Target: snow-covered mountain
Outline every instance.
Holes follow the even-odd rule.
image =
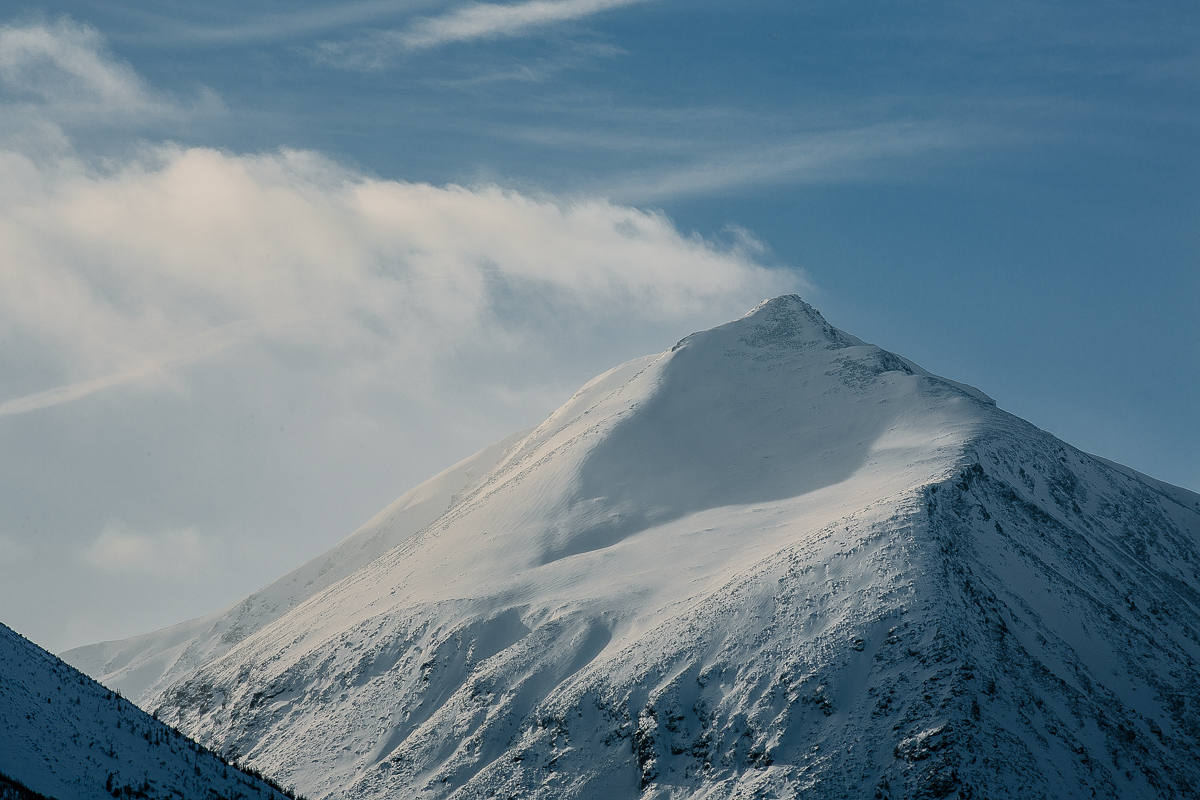
[[[912,363],[835,329],[798,297],[766,301],[740,320],[687,338],[666,353],[632,361],[593,380],[537,429],[499,444],[411,492],[336,549],[229,610],[158,633],[74,651],[66,657],[108,681],[139,690],[139,701],[207,744],[294,784],[309,797],[1079,797],[1188,797],[1200,780],[1200,497],[1082,453],[1002,410],[977,390],[928,374]]]
[[[205,749],[0,623],[0,797],[26,798],[47,797],[63,800],[112,800],[119,797],[147,800],[286,800],[284,795],[260,779],[228,765]]]

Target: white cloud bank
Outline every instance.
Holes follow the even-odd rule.
[[[421,379],[467,350],[525,358],[527,348],[559,364],[587,331],[644,320],[654,324],[738,310],[752,298],[779,290],[790,280],[753,262],[750,252],[683,235],[662,215],[592,199],[533,198],[496,187],[437,187],[364,177],[305,151],[247,155],[163,146],[146,151],[140,158],[99,171],[73,159],[44,164],[11,151],[0,155],[0,333],[42,348],[42,357],[56,359],[66,383],[0,401],[0,415],[31,411],[125,382],[146,378],[171,363],[214,355],[233,343],[253,340],[306,347],[313,358],[346,359],[348,353],[368,354]]]
[[[769,293],[796,285],[796,275],[767,270],[744,245],[725,246],[682,234],[663,215],[592,198],[531,197],[495,186],[435,186],[372,178],[305,151],[241,154],[167,144],[143,146],[138,155],[94,163],[76,154],[68,143],[48,151],[11,131],[55,127],[64,119],[143,119],[188,113],[152,90],[130,67],[111,56],[94,30],[66,20],[0,28],[0,109],[13,124],[0,130],[0,333],[9,343],[0,362],[9,361],[8,380],[0,379],[0,417],[33,412],[132,382],[163,381],[165,369],[215,358],[229,347],[298,348],[315,372],[403,375],[409,391],[429,400],[439,384],[520,394],[522,383],[544,384],[558,368],[579,360],[581,346],[605,351],[604,339],[636,339],[639,331],[720,320]],[[499,7],[471,6],[429,23],[436,36],[472,36],[598,11],[618,0],[557,0]]]

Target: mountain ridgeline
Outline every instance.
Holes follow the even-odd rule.
[[[72,667],[0,623],[0,799],[9,800],[116,800],[120,798],[144,800],[292,800],[295,796],[257,774],[247,774]]]
[[[1200,497],[1081,452],[996,407],[989,397],[835,329],[797,296],[767,301],[737,321],[688,337],[669,351],[622,365],[592,381],[538,428],[497,444],[410,492],[335,549],[228,609],[160,632],[71,651],[70,661],[137,694],[138,702],[207,745],[278,777],[313,798],[622,798],[655,797],[1134,798],[1195,797],[1200,769]]]

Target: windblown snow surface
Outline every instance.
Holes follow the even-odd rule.
[[[117,797],[162,800],[281,800],[286,798],[262,781],[223,763],[213,754],[0,623],[0,787],[17,797],[29,796],[1,778],[12,778],[36,794],[61,800],[112,800]]]
[[[229,753],[316,798],[953,797],[1195,797],[1200,780],[1200,497],[1089,456],[1001,410],[979,391],[929,374],[910,362],[835,329],[797,296],[766,301],[739,321],[688,337],[668,352],[630,362],[595,379],[537,429],[496,446],[412,492],[331,554],[337,579],[320,580],[317,560],[231,610],[159,633],[66,654],[106,679],[139,687],[139,702],[217,750]],[[356,561],[346,561],[367,540],[381,545]]]

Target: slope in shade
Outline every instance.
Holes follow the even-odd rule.
[[[285,795],[265,782],[226,764],[212,753],[12,631],[0,623],[0,796],[24,800],[50,797],[65,800],[111,800],[115,798],[206,800],[217,797],[227,800],[285,800]]]
[[[689,337],[667,353],[630,362],[592,381],[536,430],[507,446],[420,531],[267,621],[220,652],[154,684],[140,699],[204,741],[292,779],[307,795],[359,797],[762,797],[1187,797],[1198,782],[1200,617],[1200,497],[1088,456],[996,408],[989,398],[835,329],[796,296],[765,302],[741,320]]]

